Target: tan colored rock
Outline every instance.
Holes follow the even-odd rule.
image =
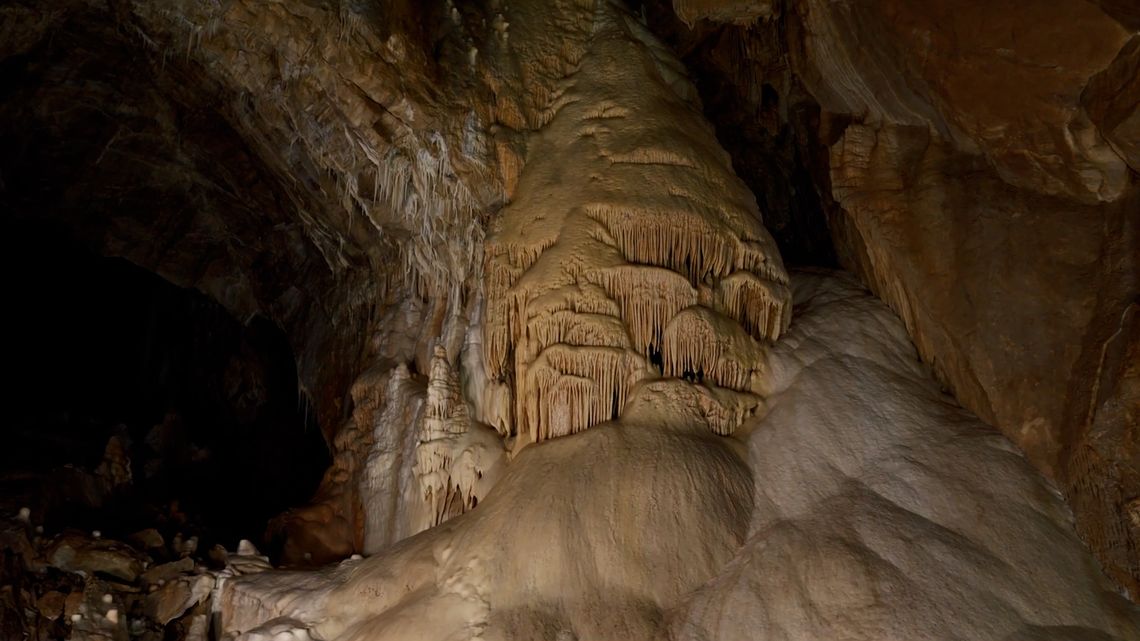
[[[184,614],[189,609],[201,603],[209,596],[215,585],[215,578],[209,574],[201,574],[192,577],[188,576],[180,577],[167,583],[158,590],[147,595],[145,599],[145,608],[146,616],[160,625],[165,625]]]
[[[981,154],[1007,183],[1039,193],[1069,197],[1084,203],[1116,200],[1123,195],[1130,181],[1125,163],[1102,136],[1081,106],[1081,94],[1090,78],[1111,64],[1133,33],[1091,3],[1066,0],[1046,3],[1023,0],[1001,4],[903,0],[876,2],[855,0],[844,2],[801,2],[795,4],[804,33],[798,61],[803,77],[826,111],[852,114],[869,124],[923,125],[962,151]]]
[[[210,641],[209,635],[209,617],[203,614],[194,615],[186,634],[184,641]]]
[[[80,606],[84,601],[84,595],[82,591],[76,591],[68,594],[65,599],[63,613],[65,617],[69,619],[74,615],[79,613]]]
[[[167,582],[182,574],[188,573],[193,571],[195,567],[195,561],[187,556],[176,561],[155,565],[147,569],[141,576],[143,583],[147,585]]]
[[[159,531],[154,528],[148,528],[131,534],[128,538],[130,542],[147,551],[163,549],[165,546],[165,540]]]

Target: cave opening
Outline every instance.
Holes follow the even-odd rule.
[[[10,313],[11,399],[5,431],[8,445],[0,454],[1,496],[33,511],[48,533],[73,527],[126,541],[132,533],[154,527],[168,541],[196,539],[202,551],[217,543],[232,548],[241,538],[259,540],[272,516],[311,497],[330,458],[311,405],[298,387],[295,357],[283,332],[263,316],[237,320],[220,304],[196,290],[179,287],[123,259],[95,256],[59,225],[10,218],[4,233],[4,285]]]

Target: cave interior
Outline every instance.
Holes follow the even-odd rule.
[[[12,373],[0,459],[0,638],[87,641],[383,641],[391,639],[762,639],[887,638],[1140,641],[1140,12],[1128,2],[768,0],[390,0],[169,2],[14,0],[0,4],[0,219]]]

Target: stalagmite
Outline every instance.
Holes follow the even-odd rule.
[[[422,383],[414,378],[406,366],[401,364],[390,373],[380,401],[382,410],[373,415],[372,444],[360,474],[360,501],[366,505],[363,538],[363,550],[371,553],[422,529],[422,516],[423,504],[413,470],[416,460],[417,431],[415,427],[423,411],[426,395]]]
[[[474,508],[498,479],[503,461],[502,443],[494,431],[473,422],[468,412],[468,406],[460,391],[458,378],[448,361],[446,352],[442,346],[436,346],[432,362],[424,411],[419,423],[415,471],[428,509],[414,531],[427,529]]]
[[[351,562],[307,576],[270,572],[230,581],[220,600],[242,605],[242,616],[222,616],[223,631],[257,631],[277,618],[329,641],[381,641],[428,638],[722,639],[758,638],[882,640],[902,631],[908,639],[983,641],[1045,639],[1132,641],[1140,627],[1140,612],[1114,592],[1069,526],[1070,514],[1058,495],[999,434],[952,404],[916,358],[899,321],[881,304],[843,276],[799,276],[796,299],[806,311],[783,342],[765,352],[764,403],[756,395],[666,378],[636,383],[622,415],[569,438],[556,438],[519,452],[494,490],[473,510],[356,565]],[[742,420],[750,466],[743,465],[744,442],[716,436]]]

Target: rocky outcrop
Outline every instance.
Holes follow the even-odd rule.
[[[1135,493],[1112,480],[1111,498],[1093,488],[1136,459],[1135,442],[1123,438],[1109,459],[1084,453],[1101,358],[1127,307],[1140,293],[1138,246],[1140,219],[1134,160],[1137,50],[1135,14],[1120,3],[1018,2],[999,5],[900,1],[799,2],[782,5],[777,17],[745,29],[704,20],[685,30],[659,10],[653,26],[679,48],[691,70],[717,72],[729,89],[700,84],[710,118],[717,122],[738,169],[754,184],[765,184],[771,165],[793,163],[814,185],[797,206],[826,219],[840,263],[854,271],[900,315],[923,357],[962,403],[1015,441],[1039,470],[1058,481],[1076,507],[1078,526],[1111,575],[1134,595],[1140,587],[1134,538],[1121,494]],[[806,248],[809,235],[775,233],[782,247]],[[754,114],[752,127],[731,125],[740,111]]]
[[[794,277],[798,318],[786,340],[772,349],[768,413],[752,429],[748,447],[758,495],[748,540],[720,575],[705,585],[674,619],[674,639],[789,638],[874,640],[888,638],[975,639],[1131,639],[1140,629],[1140,613],[1116,593],[1070,527],[1071,517],[1060,495],[1017,452],[1012,444],[947,398],[919,362],[899,320],[851,279],[804,274]],[[814,456],[798,457],[806,447]]]
[[[146,539],[132,536],[131,544],[103,537],[100,532],[84,533],[70,529],[50,537],[43,535],[42,515],[25,509],[12,519],[5,512],[0,519],[0,575],[5,580],[0,592],[0,629],[7,638],[41,641],[64,639],[71,641],[114,641],[166,639],[206,641],[215,591],[230,578],[262,572],[272,567],[249,541],[242,541],[235,553],[229,553],[219,546],[208,555],[184,556],[177,561],[169,560],[186,553],[186,546],[169,545],[148,545]]]

